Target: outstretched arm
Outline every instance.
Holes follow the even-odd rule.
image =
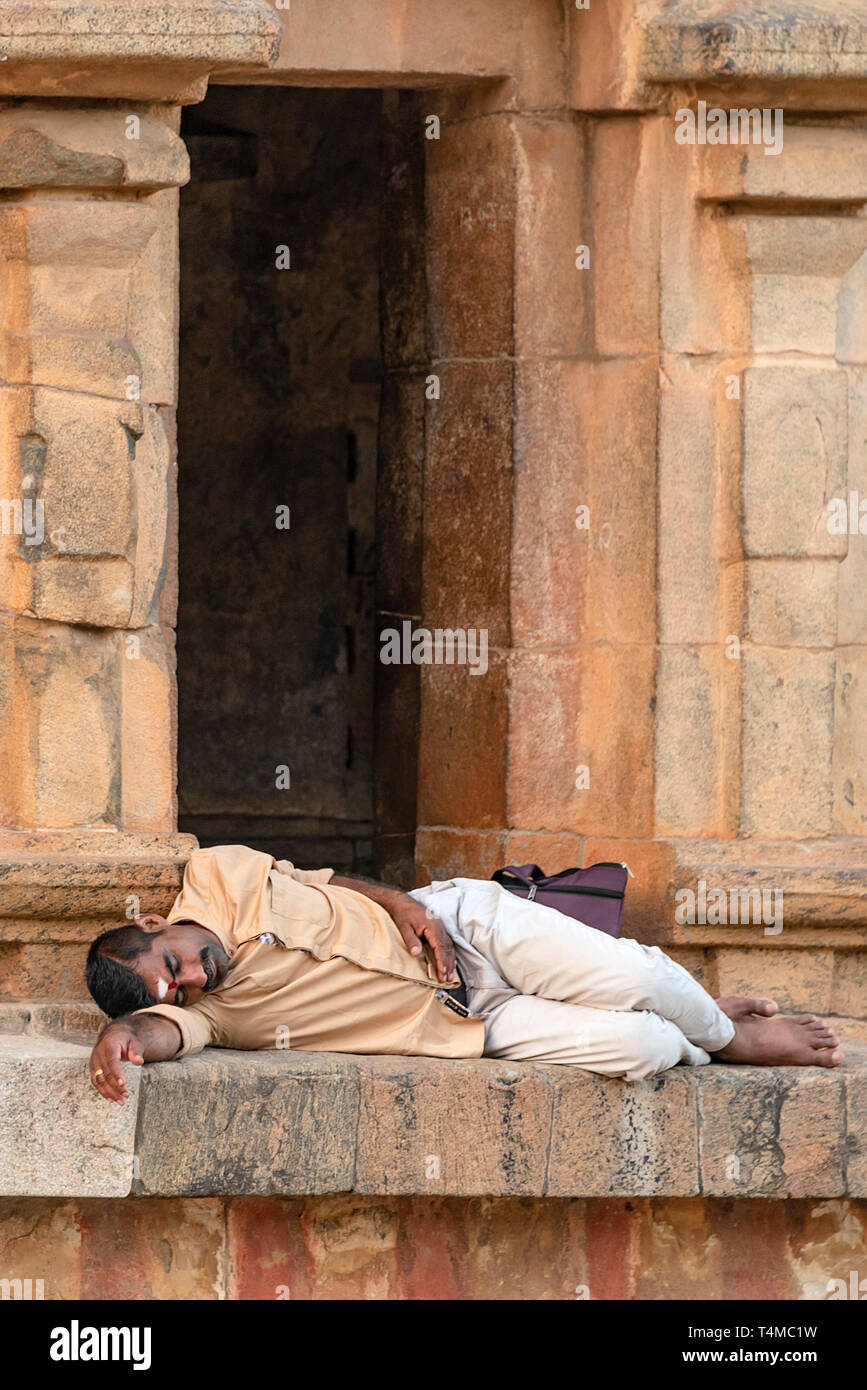
[[[91,1054],[89,1065],[91,1078],[96,1088],[105,1099],[124,1104],[127,1093],[127,1085],[120,1063],[126,1060],[138,1066],[148,1062],[169,1059],[175,1055],[182,1042],[180,1028],[168,1018],[155,1014],[129,1014],[111,1022],[103,1029]]]
[[[455,947],[441,920],[415,899],[403,891],[361,876],[352,874],[333,875],[330,882],[333,886],[349,888],[368,897],[386,910],[395,923],[410,953],[417,956],[421,953],[423,939],[434,950],[439,980],[444,982],[454,977],[456,960]]]

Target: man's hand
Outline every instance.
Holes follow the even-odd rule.
[[[335,875],[330,880],[335,887],[346,887],[363,894],[384,908],[398,927],[403,940],[411,954],[418,956],[422,951],[422,942],[426,942],[434,951],[439,980],[445,982],[456,975],[456,955],[454,945],[441,920],[408,894],[402,891],[355,874]]]
[[[96,1088],[105,1099],[124,1105],[127,1093],[127,1084],[120,1063],[126,1060],[136,1065],[143,1065],[144,1059],[137,1039],[128,1025],[121,1023],[113,1023],[104,1030],[92,1052],[89,1063],[91,1078]]]
[[[172,1021],[159,1015],[128,1015],[111,1023],[102,1031],[89,1059],[91,1081],[104,1099],[124,1105],[129,1090],[120,1064],[125,1061],[140,1066],[146,1061],[162,1060],[173,1057],[181,1043],[180,1029]]]
[[[441,920],[416,900],[406,895],[401,895],[401,900],[390,912],[411,955],[419,955],[422,950],[422,941],[427,942],[434,952],[439,980],[443,983],[455,975],[456,955],[454,945]]]

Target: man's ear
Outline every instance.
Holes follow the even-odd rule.
[[[150,934],[153,934],[164,930],[168,925],[167,921],[161,916],[155,913],[145,913],[134,918],[134,923],[142,930]]]

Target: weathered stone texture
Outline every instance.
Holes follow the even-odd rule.
[[[43,1279],[45,1299],[130,1299],[306,1301],[311,1300],[531,1301],[643,1299],[811,1301],[827,1299],[838,1279],[849,1289],[853,1268],[863,1277],[867,1248],[867,1207],[851,1200],[652,1198],[516,1198],[341,1195],[296,1198],[248,1197],[197,1199],[59,1200],[39,1197],[0,1202],[0,1267],[3,1277]]]
[[[840,1070],[712,1066],[684,1068],[636,1084],[594,1075],[572,1066],[468,1060],[212,1049],[185,1059],[127,1068],[131,1098],[122,1109],[105,1104],[90,1085],[84,1039],[97,1020],[46,1003],[37,1009],[6,1007],[0,1022],[0,1104],[7,1113],[2,1191],[84,1196],[95,1194],[179,1197],[340,1193],[470,1196],[864,1196],[859,1086],[867,1055],[856,1024],[841,1019],[839,1028],[848,1059]],[[31,1109],[27,1125],[11,1124],[29,1086],[50,1097],[62,1081],[71,1119],[57,1148],[55,1107]],[[66,1042],[45,1038],[47,1027],[68,1032]]]
[[[97,1094],[87,1071],[88,1047],[14,1034],[1,1034],[0,1041],[0,1187],[7,1196],[73,1192],[81,1196],[120,1196],[129,1192],[133,1168],[133,1144],[140,1068],[125,1066],[130,1098],[124,1106],[107,1105]]]

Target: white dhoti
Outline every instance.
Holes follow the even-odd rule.
[[[658,949],[627,939],[615,939],[547,907],[512,894],[494,882],[461,878],[432,884],[411,893],[441,919],[455,944],[459,967],[466,983],[470,1012],[485,1019],[485,1056],[507,1059],[572,1063],[593,1072],[634,1080],[654,1075],[680,1063],[703,1065],[735,1036],[733,1023],[688,972]]]

